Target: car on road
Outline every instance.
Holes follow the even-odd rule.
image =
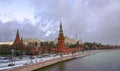
[[[7,65],[9,66],[15,66],[15,64],[11,63],[9,64]]]

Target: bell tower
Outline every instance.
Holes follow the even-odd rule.
[[[62,23],[60,21],[60,27],[58,39],[58,49],[59,53],[64,53],[64,38],[65,40],[63,31],[62,27]]]

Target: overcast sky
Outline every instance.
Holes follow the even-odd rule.
[[[58,37],[59,23],[61,21],[63,26],[64,34],[72,38],[75,38],[75,35],[78,35],[78,39],[82,39],[85,43],[87,41],[91,42],[95,42],[93,41],[109,44],[120,44],[120,0],[0,0],[0,41],[13,41],[15,37],[16,31],[18,29],[19,29],[21,37],[26,38],[36,38],[42,40],[52,40]]]

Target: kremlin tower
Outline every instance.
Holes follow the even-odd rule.
[[[58,39],[58,52],[60,53],[64,53],[64,40],[65,40],[62,27],[62,23],[60,21],[60,27]]]
[[[19,30],[17,30],[16,37],[12,45],[12,46],[15,50],[19,50],[22,51],[23,49],[23,40],[24,39],[20,38],[19,34]]]

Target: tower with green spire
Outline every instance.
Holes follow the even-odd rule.
[[[60,27],[58,39],[58,49],[59,53],[64,53],[64,38],[65,40],[63,31],[62,27],[62,23],[60,21]]]
[[[60,27],[59,34],[63,34],[62,23],[60,21]]]
[[[16,36],[19,37],[19,30],[17,28],[17,31]]]

